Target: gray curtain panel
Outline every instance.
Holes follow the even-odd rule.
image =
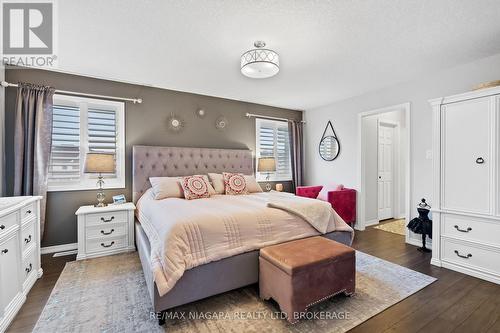
[[[48,169],[51,149],[52,131],[52,123],[53,113],[52,109],[54,88],[24,83],[19,83],[17,94],[15,116],[15,135],[14,139],[15,157],[14,196],[33,195],[37,195],[42,196],[40,216],[41,222],[41,237],[43,234],[44,230]]]
[[[292,172],[293,182],[293,189],[295,193],[295,187],[303,185],[304,163],[303,140],[303,123],[300,121],[290,121],[289,124],[289,135],[290,139],[291,159]]]

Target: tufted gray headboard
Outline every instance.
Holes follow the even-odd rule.
[[[133,167],[132,171],[133,191],[133,201],[135,204],[145,191],[151,187],[148,177],[175,176],[185,176],[197,174],[206,174],[210,172],[221,173],[224,171],[229,172],[237,172],[249,175],[253,175],[253,163],[252,152],[249,150],[227,149],[197,148],[170,147],[150,146],[133,146]]]

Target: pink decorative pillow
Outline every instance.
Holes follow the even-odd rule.
[[[188,200],[204,198],[210,197],[209,185],[203,176],[194,175],[192,176],[182,177],[181,183],[184,193],[184,197]]]
[[[342,190],[344,189],[344,185],[340,184],[331,184],[323,186],[323,187],[317,197],[317,199],[323,200],[324,201],[328,201],[328,192],[333,191],[337,191]]]
[[[223,175],[225,187],[225,194],[230,195],[248,194],[248,191],[245,177],[243,174],[237,173],[228,173],[224,172]]]

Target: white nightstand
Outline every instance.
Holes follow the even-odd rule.
[[[135,251],[134,238],[134,215],[135,205],[132,203],[123,203],[125,204],[111,205],[105,207],[83,206],[78,209],[76,213],[78,220],[78,249],[77,260],[103,256],[131,251]]]

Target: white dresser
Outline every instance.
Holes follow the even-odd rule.
[[[500,284],[500,175],[499,171],[500,159],[500,87],[497,87],[431,100],[433,111],[433,216],[432,264],[454,270]]]
[[[111,205],[105,207],[83,206],[78,209],[76,213],[78,220],[78,249],[77,260],[85,259],[131,251],[135,251],[134,238],[134,215],[135,205],[132,203],[123,203],[125,204]]]
[[[39,204],[41,197],[6,197],[0,199],[0,332],[4,332],[26,299],[27,294],[37,279],[41,277],[43,273],[41,268],[40,251],[40,236]]]

